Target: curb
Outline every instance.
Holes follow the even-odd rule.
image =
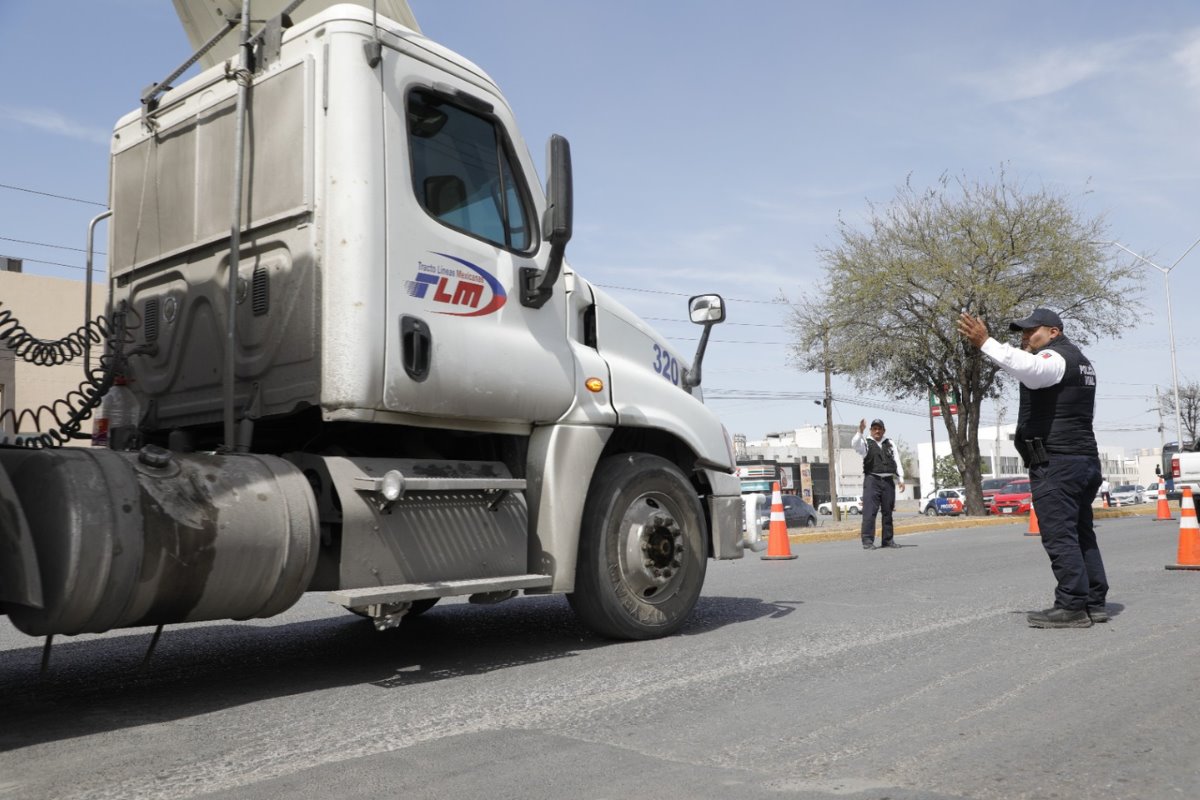
[[[934,517],[915,522],[895,524],[894,531],[896,536],[950,528],[969,528],[1019,524],[1028,527],[1028,515],[970,517],[965,515],[956,517]],[[861,535],[859,529],[855,527],[805,533],[789,532],[789,541],[794,544],[817,543],[817,542],[858,540]],[[1142,516],[1156,516],[1156,506],[1152,504],[1140,504],[1126,508],[1094,508],[1093,518],[1097,520]]]

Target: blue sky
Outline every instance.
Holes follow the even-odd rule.
[[[704,368],[705,390],[729,429],[752,437],[824,421],[824,411],[805,397],[759,400],[718,399],[718,390],[820,393],[824,376],[798,371],[787,362],[786,308],[771,301],[817,291],[824,277],[816,248],[835,244],[838,218],[861,222],[869,202],[887,204],[905,179],[930,186],[944,171],[986,178],[1003,166],[1031,187],[1046,186],[1078,199],[1082,213],[1106,216],[1112,237],[1167,267],[1200,237],[1197,191],[1200,184],[1200,4],[1193,2],[802,2],[617,2],[409,0],[424,33],[477,62],[502,86],[538,163],[551,132],[569,137],[575,162],[576,232],[567,252],[571,265],[655,324],[690,356],[697,331],[683,321],[687,295],[718,290],[729,299],[729,323],[715,330]],[[106,197],[108,131],[119,116],[136,107],[140,89],[164,76],[191,53],[169,0],[0,0],[0,184],[102,203]],[[1169,392],[1171,373],[1162,276],[1146,268],[1143,318],[1130,321],[1123,338],[1095,343],[1088,350],[1101,379],[1097,426],[1101,442],[1133,448],[1158,445],[1155,385]],[[0,254],[25,257],[27,272],[82,278],[83,247],[87,221],[103,207],[0,188]],[[1171,275],[1180,379],[1200,379],[1195,315],[1187,301],[1200,290],[1200,246]],[[930,437],[917,401],[874,396],[870,404],[835,403],[835,422],[884,416],[890,433],[914,445]],[[859,392],[835,379],[834,394],[853,399]],[[1007,399],[1006,420],[1015,415],[1015,389]]]

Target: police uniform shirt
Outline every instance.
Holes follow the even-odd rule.
[[[1031,353],[990,338],[980,347],[982,352],[1021,384],[1021,406],[1018,416],[1017,437],[1026,441],[1041,440],[1045,451],[1063,454],[1097,455],[1097,449],[1093,428],[1095,397],[1095,373],[1089,361],[1070,340],[1063,336],[1052,340],[1036,352]],[[1018,440],[1015,445],[1027,464],[1031,464],[1031,453],[1023,451]]]
[[[1060,382],[1065,374],[1066,362],[1062,355],[1054,350],[1044,349],[1035,354],[1023,350],[989,337],[981,347],[981,351],[990,358],[1007,373],[1019,381],[1028,388],[1033,390],[1047,388]]]

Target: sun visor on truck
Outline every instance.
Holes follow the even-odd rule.
[[[227,21],[235,18],[241,13],[242,0],[172,0],[177,14],[186,32],[193,51],[197,50],[218,32],[226,27]],[[379,15],[395,21],[418,33],[420,29],[406,0],[375,0]],[[315,15],[334,5],[348,3],[372,9],[372,0],[306,0],[288,15],[294,24]],[[251,0],[251,17],[254,21],[252,30],[256,33],[267,20],[274,18],[290,4],[292,0]],[[236,32],[231,32],[199,60],[204,69],[236,56],[239,39]]]

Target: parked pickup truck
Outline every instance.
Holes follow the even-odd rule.
[[[1184,486],[1190,486],[1194,498],[1200,490],[1200,451],[1183,451],[1171,455],[1170,473],[1173,480],[1174,490],[1181,493]]]

